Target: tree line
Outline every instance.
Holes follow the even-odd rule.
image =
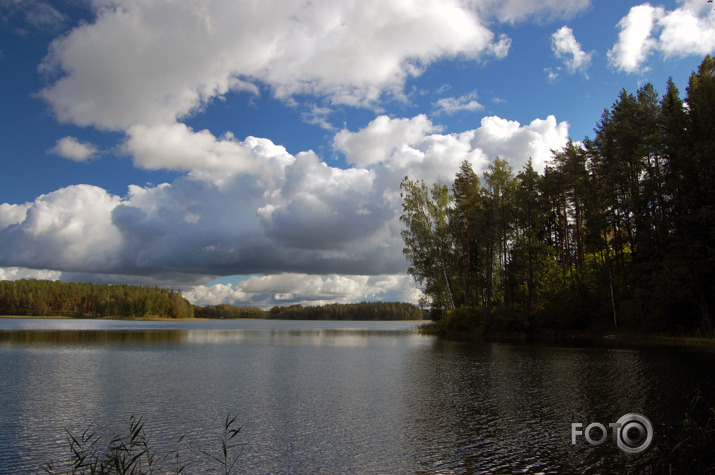
[[[273,306],[268,313],[267,318],[272,319],[295,320],[422,320],[423,313],[421,309],[413,304],[398,302],[360,302],[362,303],[338,304],[331,304],[320,306],[304,306],[300,305],[280,306]]]
[[[240,318],[267,319],[298,320],[422,320],[423,313],[420,308],[412,304],[396,302],[360,302],[362,303],[338,304],[330,304],[319,306],[305,306],[298,304],[287,306],[275,306],[268,310],[252,307],[241,307],[224,304],[200,307],[195,307],[195,317],[200,318],[235,319]]]
[[[116,285],[24,279],[15,281],[0,281],[0,315],[86,317],[84,318],[118,317],[128,318],[136,317],[194,318],[194,307],[182,296],[181,292],[154,287],[120,284]]]
[[[223,319],[237,319],[241,318],[256,319],[262,319],[267,318],[267,312],[262,309],[254,307],[248,307],[234,306],[226,304],[217,304],[219,305],[203,306],[194,306],[194,314],[196,318]]]
[[[155,287],[120,284],[116,285],[24,279],[15,281],[0,281],[0,315],[25,316],[56,316],[86,318],[116,317],[123,318],[145,317],[231,319],[245,318],[262,319],[327,320],[422,320],[422,310],[413,304],[391,302],[365,302],[353,304],[333,304],[321,306],[292,305],[287,307],[276,306],[269,310],[223,304],[207,306],[194,306],[183,297],[181,292]]]
[[[410,263],[409,272],[424,287],[423,305],[430,307],[435,319],[456,308],[491,327],[532,328],[628,327],[649,330],[712,331],[711,310],[715,301],[715,63],[708,55],[689,79],[684,101],[671,78],[667,82],[665,94],[660,98],[652,84],[646,84],[632,94],[623,89],[610,108],[605,110],[594,131],[595,137],[554,152],[552,162],[539,174],[529,161],[517,174],[506,161],[497,158],[479,178],[467,161],[462,164],[451,186],[439,182],[430,187],[424,181],[405,178],[402,183],[404,252]]]

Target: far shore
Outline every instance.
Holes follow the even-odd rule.
[[[123,317],[80,317],[58,316],[44,316],[10,315],[0,315],[0,318],[21,319],[55,319],[78,320],[117,320],[140,321],[204,321],[213,320],[215,319],[201,318],[179,318],[157,317],[131,317],[127,318]]]
[[[604,346],[618,348],[680,348],[701,349],[711,351],[715,350],[715,338],[692,335],[670,335],[662,333],[642,334],[633,331],[601,332],[595,331],[587,332],[546,332],[535,334],[528,334],[516,331],[499,331],[484,333],[478,329],[470,332],[451,332],[441,335],[429,331],[429,324],[424,329],[426,334],[430,334],[449,340],[467,342],[482,342],[489,341],[494,342],[557,345],[567,344]],[[252,321],[278,321],[273,319],[259,318],[245,318],[225,319],[203,318],[128,317],[98,317],[32,316],[0,315],[0,318],[21,319],[108,320],[171,322],[227,320]],[[411,322],[417,324],[431,322],[428,320],[369,320],[373,321],[392,321]],[[324,322],[331,321],[343,321],[347,322],[360,320],[315,320]]]
[[[260,318],[202,318],[198,317],[194,318],[180,318],[158,317],[80,317],[58,316],[33,316],[11,315],[0,315],[0,318],[17,319],[54,319],[77,320],[113,320],[136,321],[164,321],[168,322],[183,321],[227,321],[231,320],[244,321],[277,321],[276,319]],[[403,322],[426,323],[430,320],[421,320],[314,320],[317,321],[374,321],[397,322]],[[309,321],[305,320],[293,319],[292,321]]]

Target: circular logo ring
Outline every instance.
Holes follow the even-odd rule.
[[[633,454],[639,453],[645,450],[651,445],[653,438],[653,428],[649,419],[642,415],[633,413],[629,413],[618,419],[616,429],[616,445],[624,452]]]

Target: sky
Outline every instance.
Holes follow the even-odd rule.
[[[540,170],[567,141],[591,137],[604,109],[609,108],[623,88],[631,92],[650,81],[661,94],[671,76],[684,97],[689,75],[715,47],[715,10],[707,0],[686,0],[657,3],[577,0],[261,0],[0,0],[0,279],[32,278],[151,285],[179,289],[194,305],[229,304],[269,308],[274,305],[343,303],[375,300],[419,302],[420,288],[406,272],[408,264],[402,252],[400,183],[403,177],[449,183],[465,159],[481,174],[496,157],[505,158],[518,173],[530,157]]]

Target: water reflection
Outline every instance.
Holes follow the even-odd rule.
[[[60,429],[64,427],[79,430],[75,425],[77,421],[84,420],[87,413],[94,413],[100,407],[102,392],[95,386],[103,380],[103,368],[95,357],[86,353],[61,351],[48,357],[40,357],[29,372],[23,362],[24,358],[15,353],[1,357],[4,388],[0,392],[0,403],[3,425],[0,431],[0,460],[17,458],[19,466],[32,467],[32,473],[39,470],[39,454],[52,454],[65,445],[65,433]],[[47,420],[56,422],[58,430],[48,430],[46,424]],[[4,472],[4,464],[0,462],[0,473],[17,473],[23,470],[10,470]],[[81,387],[81,395],[76,394]]]
[[[661,353],[651,354],[633,350],[583,349],[492,343],[473,345],[437,342],[426,357],[429,364],[409,362],[404,367],[405,379],[419,381],[423,398],[420,404],[405,403],[412,411],[407,427],[410,447],[421,447],[416,454],[418,465],[428,471],[507,472],[521,473],[591,471],[604,472],[637,471],[647,462],[647,458],[625,455],[610,443],[594,448],[582,444],[573,446],[570,439],[571,423],[614,422],[629,411],[644,414],[657,422],[656,444],[663,442],[677,423],[684,407],[684,400],[674,406],[664,406],[660,398],[675,391],[663,389],[672,384],[687,393],[700,381],[713,393],[713,382],[704,367],[714,361],[710,354],[700,361],[688,358],[693,365],[687,373],[680,373],[669,365],[662,365]],[[700,377],[693,373],[695,367],[701,368]]]
[[[375,344],[396,345],[395,337],[402,337],[405,330],[374,330],[345,328],[347,329],[266,329],[244,330],[67,330],[0,330],[0,345],[46,345],[67,344],[80,345],[91,344],[176,343],[204,345],[209,344],[248,343],[255,345],[269,344],[278,346],[351,347],[359,348]]]
[[[114,330],[18,330],[12,331],[0,330],[0,345],[11,345],[15,344],[30,345],[47,344],[51,345],[58,344],[74,344],[79,345],[89,343],[143,343],[180,342],[184,340],[183,331],[175,330],[132,331]]]
[[[570,445],[570,423],[613,422],[628,411],[646,414],[656,426],[656,446],[680,419],[688,391],[700,382],[707,397],[715,395],[712,377],[714,355],[672,352],[493,343],[471,344],[447,342],[415,334],[397,326],[301,323],[210,322],[165,328],[132,325],[120,331],[110,322],[108,328],[0,331],[0,473],[33,473],[50,455],[56,459],[67,455],[63,427],[81,432],[92,420],[121,430],[130,415],[142,415],[158,446],[170,451],[179,436],[187,433],[193,447],[216,448],[217,432],[228,410],[239,415],[242,425],[241,473],[308,472],[396,473],[401,472],[615,472],[639,469],[644,458],[624,455],[610,443],[594,448]],[[199,453],[190,473],[212,473],[215,469]]]

